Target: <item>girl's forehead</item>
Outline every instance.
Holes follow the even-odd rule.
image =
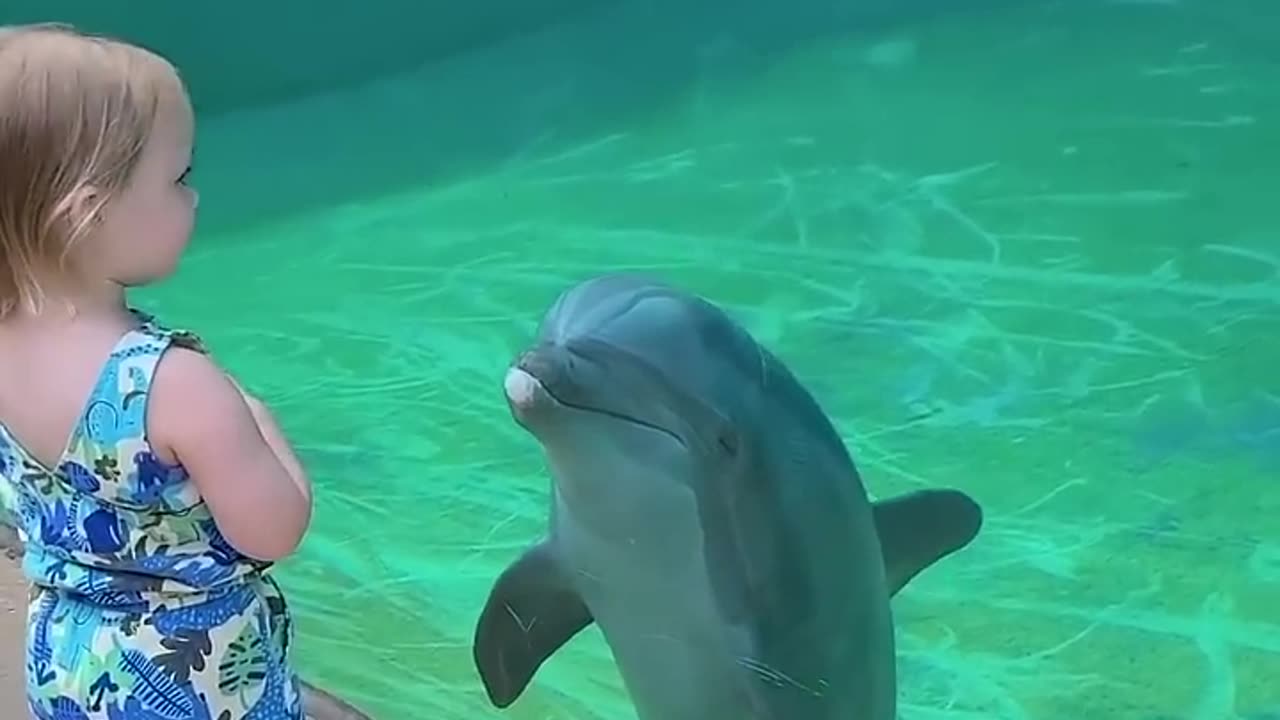
[[[186,98],[185,94],[175,94],[165,98],[158,106],[152,133],[153,137],[163,138],[167,142],[183,144],[191,144],[194,133],[194,116],[190,103]]]

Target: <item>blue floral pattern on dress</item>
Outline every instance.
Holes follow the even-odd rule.
[[[0,423],[0,520],[13,519],[27,539],[23,570],[33,585],[26,646],[28,705],[39,720],[302,720],[299,685],[287,659],[293,626],[282,593],[267,572],[271,564],[246,557],[227,544],[182,466],[163,463],[145,439],[147,398],[156,364],[171,345],[204,351],[194,334],[163,328],[150,315],[134,311],[140,326],[122,337],[106,362],[61,460],[51,469],[40,462]]]

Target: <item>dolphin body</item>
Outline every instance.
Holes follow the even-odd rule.
[[[924,490],[871,504],[845,445],[815,400],[782,363],[714,304],[666,285],[627,274],[596,277],[564,292],[543,319],[536,346],[521,355],[506,375],[505,390],[513,416],[543,447],[553,478],[548,533],[498,576],[476,627],[473,658],[492,704],[506,708],[518,698],[543,662],[593,621],[603,633],[640,720],[894,720],[896,709],[895,649],[890,600],[917,572],[971,542],[982,524],[982,510],[969,496],[955,490]]]

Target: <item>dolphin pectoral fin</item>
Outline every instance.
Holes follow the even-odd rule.
[[[496,707],[505,708],[515,701],[525,689],[541,664],[575,635],[593,622],[593,617],[581,598],[569,583],[553,555],[551,547],[545,541],[532,547],[502,573],[492,589],[477,625],[473,649],[473,657],[489,698]]]
[[[873,504],[873,514],[881,544],[890,596],[894,595],[923,570],[944,557],[966,546],[976,537],[982,525],[983,513],[977,502],[961,491],[948,489],[930,489],[897,496]]]
[[[299,681],[304,716],[308,720],[372,720],[369,716],[342,699],[305,681]]]

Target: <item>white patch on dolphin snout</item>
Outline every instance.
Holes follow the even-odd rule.
[[[536,400],[541,387],[538,380],[527,372],[519,368],[511,368],[507,373],[504,380],[504,388],[506,396],[515,407],[522,409],[530,408]]]

